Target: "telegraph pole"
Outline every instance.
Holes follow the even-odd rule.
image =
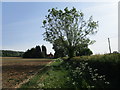
[[[111,48],[110,43],[110,39],[108,38],[109,50],[111,55]]]

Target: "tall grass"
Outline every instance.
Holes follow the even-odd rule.
[[[119,82],[120,78],[120,59],[120,54],[106,54],[104,55],[97,55],[89,56],[75,57],[73,58],[69,61],[64,60],[60,59],[55,60],[54,62],[50,64],[49,70],[47,71],[38,78],[37,77],[37,76],[35,77],[31,80],[28,82],[31,82],[31,84],[28,85],[28,84],[22,85],[24,86],[23,89],[27,85],[27,89],[28,87],[41,88],[74,88],[78,89],[87,88],[119,88],[120,84]],[[67,59],[66,57],[62,59]],[[32,81],[35,79],[35,81],[36,82]],[[39,77],[39,74],[38,75]],[[33,82],[33,85],[32,83]]]
[[[110,82],[110,87],[113,88],[119,88],[120,84],[120,76],[119,78],[120,74],[120,54],[107,54],[103,55],[97,55],[89,56],[75,57],[70,60],[72,60],[77,62],[84,61],[88,62],[89,66],[93,68],[94,69],[98,69],[98,71],[97,71],[100,75],[104,75],[106,76],[106,80]]]
[[[120,54],[116,54],[114,53],[112,54],[108,54],[100,55],[99,53],[99,55],[85,56],[77,57],[73,57],[72,60],[83,60],[87,61],[88,60],[93,61],[106,62],[110,62],[119,63],[120,61]]]

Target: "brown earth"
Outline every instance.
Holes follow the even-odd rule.
[[[48,59],[25,59],[17,57],[5,57],[3,58],[2,59],[2,88],[15,88],[17,86],[22,82],[27,79],[31,76],[35,74],[36,72],[42,68],[52,60]]]

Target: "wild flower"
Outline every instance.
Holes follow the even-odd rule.
[[[99,79],[100,77],[100,79],[104,77],[102,76],[98,76]]]
[[[91,88],[95,88],[95,86],[91,86]]]
[[[105,82],[107,84],[111,84],[109,82]]]
[[[88,63],[85,63],[85,65],[88,65]]]
[[[71,83],[74,85],[75,85],[75,82]]]
[[[77,63],[74,62],[74,65],[77,65],[74,69],[70,68],[73,69],[69,71],[71,71],[71,75],[70,78],[72,78],[72,84],[76,86],[76,87],[80,87],[81,83],[84,83],[82,85],[84,86],[85,83],[87,83],[87,86],[85,87],[90,86],[89,88],[94,88],[101,85],[102,87],[104,84],[108,84],[107,85],[111,83],[107,82],[106,83],[105,75],[100,75],[97,73],[98,69],[94,69],[89,66],[87,62],[80,62],[78,67]],[[69,67],[73,67],[70,65],[69,63]],[[85,80],[84,81],[84,82],[81,81]]]
[[[95,76],[98,76],[98,73],[95,73]]]
[[[93,77],[93,81],[96,81],[98,79],[94,78]]]
[[[39,83],[38,86],[40,87],[44,87],[44,83]]]
[[[99,70],[98,69],[94,69],[95,72]]]

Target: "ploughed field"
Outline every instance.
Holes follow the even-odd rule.
[[[26,59],[18,57],[2,57],[2,87],[5,88],[14,88],[18,86],[18,85],[32,76],[37,72],[44,67],[46,67],[44,66],[50,62],[52,61],[49,59]]]

